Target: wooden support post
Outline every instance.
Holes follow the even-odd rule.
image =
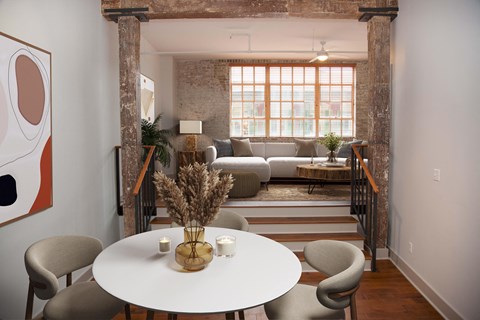
[[[369,76],[369,128],[368,132],[369,152],[369,159],[373,160],[369,165],[373,176],[379,188],[380,192],[378,196],[378,220],[377,247],[385,248],[387,243],[388,219],[388,193],[389,171],[389,150],[391,131],[391,111],[390,88],[390,29],[391,17],[383,16],[373,16],[368,22],[368,54]]]
[[[140,171],[141,163],[141,141],[140,112],[140,22],[136,17],[132,16],[118,17],[119,47],[120,75],[120,103],[122,160],[122,179],[123,201],[124,231],[124,236],[129,236],[135,234],[135,202],[132,193]]]

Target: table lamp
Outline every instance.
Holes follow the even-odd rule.
[[[196,151],[197,147],[197,135],[202,134],[202,121],[198,120],[180,120],[180,134],[186,134],[185,141],[185,147],[186,151]]]

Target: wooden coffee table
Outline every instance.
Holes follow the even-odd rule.
[[[338,182],[350,181],[351,177],[351,166],[327,166],[319,164],[303,164],[301,165],[297,165],[297,176],[302,178],[309,179],[310,183],[309,182],[308,193],[311,194],[318,183],[322,188],[325,181],[340,181]]]

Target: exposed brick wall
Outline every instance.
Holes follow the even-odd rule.
[[[363,61],[361,62],[357,62],[356,71],[356,138],[363,140],[368,140],[368,123],[369,119],[368,115],[369,91],[368,80],[369,82],[368,73],[368,61]]]
[[[198,144],[199,149],[202,150],[212,143],[210,139],[215,138],[225,139],[229,137],[229,63],[253,63],[278,62],[292,63],[292,61],[263,61],[257,60],[253,61],[239,60],[197,60],[193,61],[176,61],[176,101],[178,120],[203,120],[203,135],[199,137]],[[368,66],[367,61],[358,61],[356,71],[356,138],[366,140],[368,135]],[[176,137],[175,144],[177,149],[183,149],[183,137]],[[269,141],[280,141],[285,142],[294,140],[290,138],[268,138]],[[252,141],[264,141],[266,138],[251,138]]]
[[[211,137],[222,138],[229,138],[229,64],[225,61],[211,60],[176,61],[176,101],[178,120],[202,120],[203,133],[198,140],[198,147],[201,151],[211,144]],[[183,149],[183,137],[178,137],[175,140],[178,149]]]

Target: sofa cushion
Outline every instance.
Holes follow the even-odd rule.
[[[298,157],[316,157],[317,155],[316,149],[315,146],[316,142],[317,141],[313,140],[294,139],[296,149],[296,153],[295,156]]]
[[[267,159],[271,157],[294,157],[296,152],[295,147],[295,143],[272,142],[271,142],[267,142],[269,143],[265,143],[265,158]]]
[[[233,150],[234,157],[252,157],[253,155],[252,149],[250,145],[250,141],[247,137],[247,139],[240,139],[230,138]]]
[[[233,150],[231,142],[228,138],[223,140],[219,139],[213,139],[213,142],[215,147],[217,151],[217,157],[220,157],[233,156]]]
[[[351,148],[352,144],[362,144],[362,140],[353,140],[355,141],[348,142],[344,142],[340,147],[338,152],[337,153],[337,158],[347,158],[351,156]]]

